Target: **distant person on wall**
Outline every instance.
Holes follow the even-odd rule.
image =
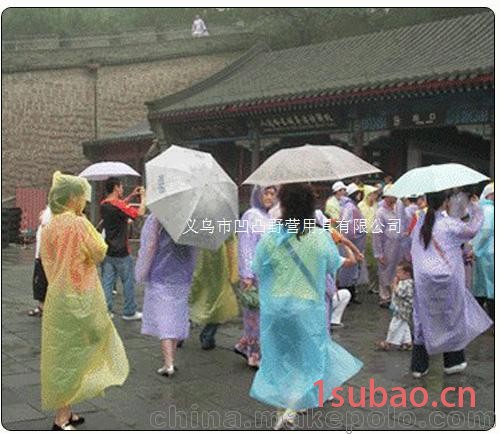
[[[200,37],[209,36],[209,34],[208,30],[204,21],[200,16],[201,15],[196,15],[194,20],[192,24],[192,36],[195,37]]]
[[[130,196],[123,200],[123,184],[118,178],[112,177],[106,181],[106,197],[101,203],[100,209],[105,233],[105,240],[108,245],[108,250],[102,266],[102,279],[109,312],[113,317],[113,298],[112,293],[118,278],[122,281],[125,299],[122,319],[127,320],[138,320],[142,319],[142,313],[137,311],[135,299],[134,267],[128,243],[128,219],[134,219],[145,214],[145,191],[143,187],[136,187]],[[140,204],[138,209],[132,207],[128,203],[131,197],[140,195]]]

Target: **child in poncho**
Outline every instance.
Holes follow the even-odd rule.
[[[379,343],[379,347],[385,351],[393,347],[399,347],[404,350],[409,350],[412,346],[412,340],[410,324],[412,313],[412,308],[414,288],[414,284],[412,274],[412,267],[409,262],[403,261],[398,264],[396,271],[396,275],[392,290],[391,308],[393,315],[387,335],[386,340]]]

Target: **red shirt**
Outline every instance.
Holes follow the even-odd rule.
[[[123,200],[117,199],[106,199],[101,202],[100,210],[103,221],[103,226],[105,230],[105,240],[108,245],[107,255],[113,257],[127,257],[130,253],[130,249],[128,245],[128,218],[136,219],[138,216],[138,211]]]

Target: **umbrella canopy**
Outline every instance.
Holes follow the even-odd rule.
[[[337,146],[324,145],[305,145],[303,146],[279,150],[266,160],[250,177],[245,180],[243,184],[272,185],[301,182],[328,181],[381,172],[378,168],[370,164],[348,151]]]
[[[93,164],[82,171],[82,172],[78,175],[92,181],[100,181],[105,180],[111,177],[132,176],[140,177],[141,175],[130,166],[122,162],[115,162],[110,161],[106,162],[101,162]]]
[[[234,222],[238,216],[238,197],[237,186],[216,161],[211,154],[176,146],[172,146],[163,153],[146,163],[146,203],[149,208],[162,224],[172,238],[177,243],[215,250],[225,241],[234,230]],[[231,222],[230,226],[221,222]]]
[[[399,197],[403,197],[446,190],[457,187],[476,184],[489,179],[488,177],[464,165],[456,163],[447,163],[445,164],[433,165],[412,169],[400,177],[392,186],[390,191],[392,196]]]

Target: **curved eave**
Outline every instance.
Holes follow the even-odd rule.
[[[299,107],[308,106],[314,107],[371,101],[386,99],[393,99],[467,90],[473,88],[486,88],[492,86],[494,82],[494,73],[490,73],[455,79],[439,79],[396,84],[369,88],[358,87],[358,88],[333,92],[324,92],[311,94],[269,98],[229,104],[205,107],[192,110],[178,111],[153,112],[147,117],[152,120],[160,120],[166,123],[174,123],[202,119],[218,119],[278,111],[287,110]]]

